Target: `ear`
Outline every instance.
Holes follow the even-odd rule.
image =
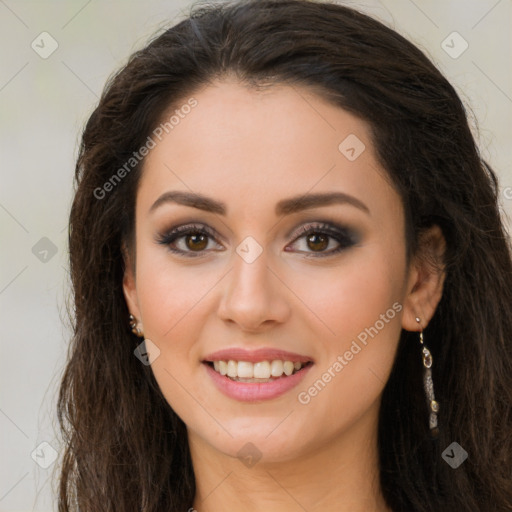
[[[440,226],[434,225],[420,235],[417,254],[412,260],[409,271],[406,294],[404,301],[404,313],[402,317],[402,327],[409,331],[419,331],[427,326],[434,314],[442,295],[444,281],[446,276],[445,271],[444,256],[446,248],[446,243]],[[420,323],[416,322],[416,317],[420,317]]]
[[[136,288],[135,271],[131,256],[125,244],[122,244],[122,251],[124,262],[124,267],[125,267],[123,279],[123,291],[128,308],[131,313],[140,323],[141,319]]]

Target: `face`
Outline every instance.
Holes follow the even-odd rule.
[[[375,429],[379,400],[393,362],[414,277],[406,267],[403,211],[401,202],[378,163],[366,123],[302,87],[274,86],[262,92],[248,89],[234,82],[224,81],[213,84],[193,95],[198,104],[162,137],[146,158],[136,201],[136,272],[125,274],[124,289],[128,307],[155,348],[151,368],[168,403],[187,425],[190,438],[217,452],[233,456],[249,441],[270,461],[286,460],[316,450],[370,422]]]

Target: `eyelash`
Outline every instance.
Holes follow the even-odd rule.
[[[310,234],[316,234],[325,235],[336,240],[340,244],[338,248],[325,252],[312,252],[304,257],[327,257],[338,253],[357,243],[356,236],[351,229],[324,222],[319,224],[302,226],[294,236],[294,243],[301,238],[305,237]],[[192,258],[202,256],[207,250],[197,251],[185,251],[171,247],[172,243],[191,234],[204,235],[215,239],[215,232],[210,228],[204,225],[198,224],[191,224],[177,227],[161,235],[157,235],[156,242],[162,245],[167,246],[170,251],[181,256]]]

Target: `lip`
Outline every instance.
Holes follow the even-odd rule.
[[[227,377],[222,375],[213,369],[207,362],[203,362],[203,366],[216,387],[225,395],[236,400],[246,402],[257,402],[274,399],[286,393],[298,385],[304,378],[314,364],[309,364],[297,372],[289,376],[283,376],[275,379],[269,382],[253,383],[234,381]],[[217,358],[218,353],[214,354]]]
[[[279,360],[305,363],[310,362],[314,363],[312,358],[299,354],[272,348],[263,348],[251,351],[241,348],[235,348],[225,349],[212,353],[203,358],[203,362],[226,361],[230,360],[252,362]]]

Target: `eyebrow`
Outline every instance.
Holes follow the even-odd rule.
[[[326,206],[334,204],[350,204],[370,215],[370,210],[365,204],[358,199],[348,194],[340,192],[333,192],[329,193],[303,194],[282,200],[277,203],[275,209],[276,216],[286,215],[313,208]],[[163,194],[154,202],[149,211],[151,213],[159,207],[168,203],[174,203],[199,209],[205,211],[226,216],[227,210],[226,204],[198,193],[179,191],[168,191]]]

